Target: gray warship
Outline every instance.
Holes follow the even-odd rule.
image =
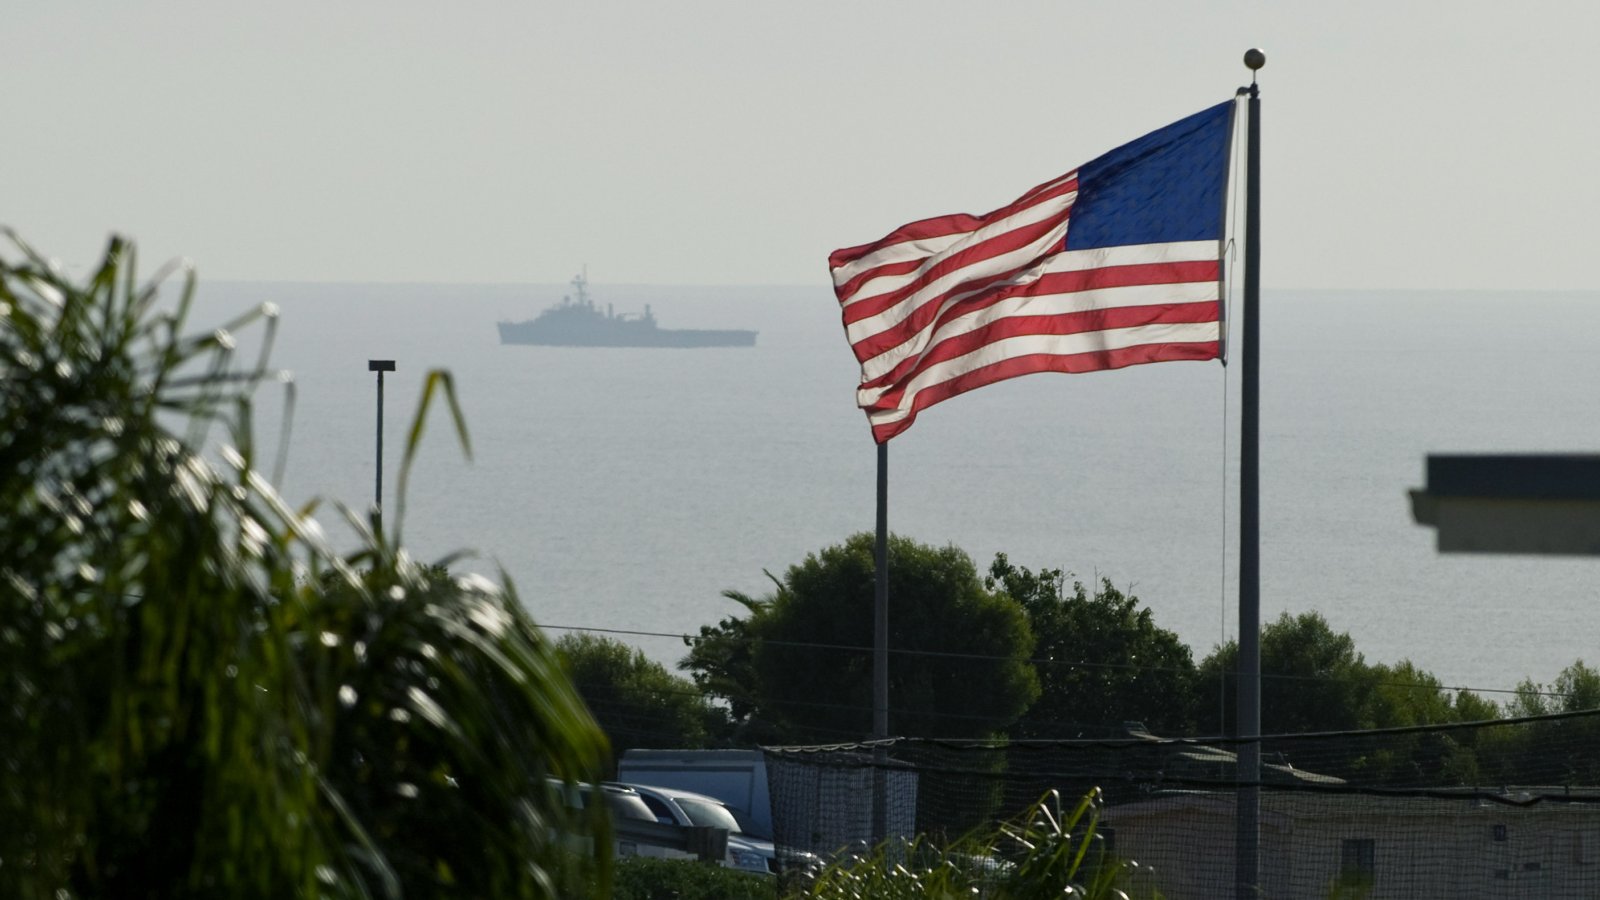
[[[543,311],[535,319],[518,322],[497,322],[501,344],[596,347],[662,347],[685,348],[754,346],[757,332],[753,330],[711,330],[663,329],[658,326],[649,306],[645,306],[643,315],[615,314],[608,303],[605,310],[598,309],[588,294],[586,273],[573,277],[574,294],[564,296],[561,302]]]

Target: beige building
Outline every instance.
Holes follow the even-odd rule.
[[[1261,795],[1261,885],[1267,898],[1329,898],[1339,882],[1370,885],[1370,892],[1345,895],[1373,898],[1600,898],[1600,802],[1567,802],[1552,798],[1525,806],[1488,800],[1376,796],[1351,793],[1264,790]],[[1138,861],[1141,881],[1154,884],[1168,900],[1232,896],[1235,832],[1232,792],[1173,792],[1153,799],[1105,808],[1101,820],[1117,857]]]

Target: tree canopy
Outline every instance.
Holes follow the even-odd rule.
[[[681,664],[705,692],[725,698],[745,739],[782,742],[835,742],[869,737],[872,726],[874,535],[864,532],[806,557],[773,580],[776,590],[761,598],[726,592],[746,612],[704,627]],[[892,733],[968,737],[1001,732],[1026,710],[1038,693],[1038,681],[1027,660],[1035,643],[1022,608],[1014,599],[986,588],[969,556],[953,546],[933,547],[896,535],[889,540],[890,696]]]
[[[1260,640],[1261,664],[1261,725],[1263,733],[1274,734],[1352,730],[1377,727],[1382,720],[1379,684],[1383,673],[1367,664],[1348,633],[1335,633],[1321,614],[1313,611],[1294,616],[1286,612],[1262,628]],[[1236,719],[1236,676],[1238,653],[1237,641],[1231,640],[1208,655],[1199,668],[1200,683],[1212,686],[1212,697],[1220,684],[1227,717],[1218,723],[1215,708],[1202,705],[1202,723],[1216,729],[1214,733],[1232,734]]]
[[[1319,612],[1292,615],[1286,612],[1263,627],[1261,635],[1261,720],[1263,733],[1274,734],[1350,731],[1485,720],[1499,716],[1498,707],[1469,691],[1456,691],[1445,687],[1438,678],[1407,660],[1394,664],[1369,664],[1347,632],[1336,632]],[[1198,681],[1214,693],[1222,686],[1226,715],[1219,721],[1216,706],[1201,705],[1201,729],[1231,735],[1235,722],[1237,641],[1218,647],[1199,665]]]
[[[588,634],[567,634],[554,644],[576,689],[609,739],[614,759],[632,747],[671,749],[705,747],[712,739],[724,714],[707,702],[691,680],[676,675],[638,649],[612,639]]]
[[[986,582],[1017,600],[1025,611],[1036,640],[1033,656],[1041,687],[1039,697],[1010,731],[1013,737],[1067,738],[1121,734],[1125,723],[1137,720],[1158,733],[1187,734],[1191,730],[1195,668],[1189,648],[1172,632],[1157,626],[1150,610],[1103,578],[1091,593],[1082,581],[1074,581],[1068,593],[1064,571],[1045,568],[1036,573],[1014,564],[1003,553],[996,556]]]
[[[1507,704],[1506,713],[1511,716],[1536,716],[1600,708],[1600,672],[1589,666],[1581,658],[1562,670],[1550,686],[1546,686],[1530,679],[1524,679],[1518,684],[1515,694]]]

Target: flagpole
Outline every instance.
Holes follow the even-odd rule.
[[[888,644],[888,528],[887,524],[888,440],[877,444],[874,633],[873,674],[873,739],[883,741],[889,737]],[[887,837],[887,796],[886,747],[880,744],[874,751],[873,837],[876,844]]]
[[[1238,694],[1235,738],[1242,739],[1237,746],[1236,883],[1238,900],[1252,900],[1262,895],[1259,876],[1260,742],[1259,477],[1259,360],[1260,177],[1260,101],[1254,73],[1265,64],[1265,55],[1257,48],[1246,52],[1244,62],[1253,71],[1247,107],[1246,206],[1241,369],[1241,437]]]
[[[873,738],[886,739],[889,735],[888,690],[888,528],[887,523],[888,441],[877,444],[876,534],[875,551],[875,572],[874,641]]]

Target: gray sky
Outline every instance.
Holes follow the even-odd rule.
[[[826,284],[826,254],[925,215],[987,211],[1129,139],[1227,97],[1249,77],[1239,58],[1251,44],[1264,47],[1264,282],[1274,287],[1594,289],[1596,236],[1600,4],[1589,0],[1506,2],[1067,2],[719,2],[304,2],[28,2],[8,2],[0,74],[0,222],[69,264],[90,262],[113,229],[137,238],[145,263],[187,255],[206,279],[561,283],[585,262],[596,282]]]

